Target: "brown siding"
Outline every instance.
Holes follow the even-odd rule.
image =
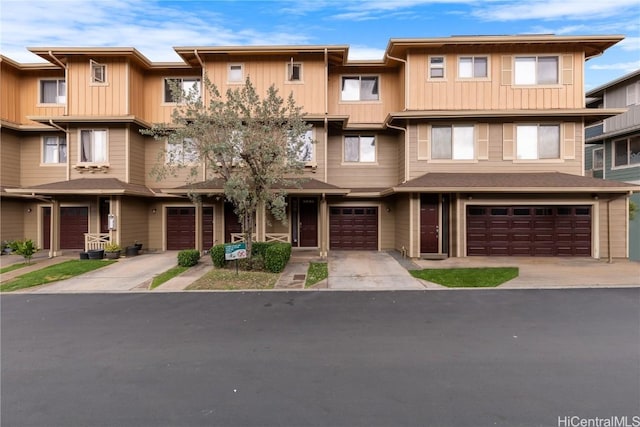
[[[130,126],[127,130],[129,133],[129,155],[127,159],[129,170],[129,182],[135,184],[145,185],[146,181],[145,166],[145,150],[146,138],[141,134],[136,126]]]
[[[599,225],[600,231],[599,235],[600,243],[600,258],[605,258],[609,257],[609,246],[611,246],[611,258],[623,258],[627,257],[627,245],[628,237],[627,220],[628,214],[625,199],[619,198],[609,201],[601,198],[599,204]],[[609,234],[609,226],[611,229],[611,234]],[[609,218],[609,210],[611,214],[611,218]],[[610,203],[610,208],[607,204]]]
[[[175,176],[169,174],[160,181],[158,179],[158,175],[154,173],[154,167],[164,165],[164,141],[156,140],[150,137],[144,137],[145,152],[144,157],[144,175],[145,185],[154,188],[162,187],[165,188],[175,188],[186,184],[189,179],[194,180],[189,175],[189,168],[177,170]],[[201,180],[201,174],[199,174],[197,181]]]
[[[39,104],[39,81],[42,79],[52,78],[65,79],[65,74],[63,70],[39,70],[41,71],[24,73],[21,79],[19,95],[20,99],[19,105],[20,109],[20,123],[27,124],[34,124],[34,122],[27,119],[27,116],[61,116],[65,114],[65,106],[56,104]]]
[[[21,141],[18,136],[11,132],[3,129],[1,130],[0,157],[0,182],[2,186],[12,186],[16,187],[20,185],[21,155]]]
[[[148,120],[145,108],[145,82],[144,71],[137,65],[131,62],[128,63],[129,71],[128,75],[129,83],[128,92],[129,114],[133,115],[142,119],[143,120]]]
[[[84,127],[70,129],[68,141],[68,154],[71,167],[71,179],[98,177],[101,178],[116,178],[126,182],[126,138],[127,128],[122,128],[102,126],[97,124]],[[74,169],[79,162],[80,154],[79,143],[81,130],[88,130],[86,129],[100,130],[107,129],[107,141],[108,150],[107,163],[109,167],[106,172],[100,172],[92,173]]]
[[[42,164],[42,143],[43,139],[41,134],[30,134],[20,140],[20,182],[21,186],[29,186],[42,184],[51,182],[64,181],[66,177],[67,166],[66,163],[58,164]],[[48,133],[45,135],[57,135],[62,136],[65,134],[57,133]]]
[[[395,231],[396,229],[395,238],[395,249],[401,252],[403,248],[408,251],[410,247],[410,233],[412,232],[410,228],[410,210],[409,206],[410,194],[404,194],[402,195],[397,195],[395,201]]]
[[[388,199],[384,199],[380,202],[380,206],[378,210],[379,214],[379,220],[380,250],[387,250],[395,248],[396,240],[396,210],[393,201]]]
[[[143,249],[147,249],[149,244],[148,224],[152,215],[148,204],[144,199],[140,199],[129,197],[122,197],[120,200],[120,210],[118,222],[120,237],[120,244],[123,249],[134,244],[136,241],[143,244]],[[159,211],[156,215],[158,217]]]
[[[2,215],[0,215],[0,241],[10,241],[24,238],[24,224],[25,212],[27,208],[27,204],[11,198],[3,197],[1,202],[2,210]],[[35,211],[33,211],[31,215],[35,216]]]
[[[146,72],[144,78],[144,104],[145,120],[152,123],[171,123],[171,114],[176,104],[164,102],[164,82],[165,78],[183,77],[201,77],[202,73],[198,70],[188,69],[166,69],[162,70],[151,70]]]
[[[67,98],[69,115],[93,116],[100,115],[115,116],[128,114],[128,65],[126,60],[122,58],[83,57],[68,62],[68,70]],[[92,84],[90,76],[90,59],[106,66],[106,84]]]
[[[12,67],[6,64],[3,60],[0,64],[0,119],[19,124],[22,118],[20,114],[20,99],[19,95],[20,85],[20,78],[17,71]]]

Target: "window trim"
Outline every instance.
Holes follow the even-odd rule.
[[[446,59],[447,59],[446,55],[429,55],[427,61],[428,66],[427,75],[427,80],[440,81],[447,81],[446,70],[447,72]],[[442,58],[443,62],[441,67],[433,67],[431,62],[432,58]],[[431,73],[433,68],[438,69],[442,69],[443,75],[442,77],[433,77]]]
[[[631,84],[626,86],[625,93],[625,106],[627,107],[635,105],[640,105],[640,81]]]
[[[302,137],[306,137],[307,132],[311,132],[311,144],[312,148],[311,157],[309,160],[304,162],[304,166],[307,167],[315,167],[317,166],[316,155],[316,148],[318,144],[317,145],[316,136],[316,127],[313,126],[305,132],[305,135]]]
[[[107,68],[106,64],[99,63],[90,58],[89,70],[90,68],[90,82],[89,82],[91,86],[108,86]],[[103,81],[96,81],[95,76],[94,69],[99,67],[103,68]]]
[[[340,98],[339,103],[344,103],[348,104],[357,103],[363,104],[366,103],[375,104],[382,103],[381,78],[381,74],[344,74],[340,76],[339,85],[339,93]],[[344,78],[353,78],[358,77],[361,83],[363,77],[375,77],[377,80],[378,94],[378,98],[374,100],[364,100],[360,99],[356,100],[342,100],[342,87]],[[361,98],[360,89],[361,91],[361,85],[359,88],[359,98]]]
[[[514,55],[512,67],[513,71],[512,81],[512,85],[522,88],[523,87],[557,87],[562,85],[562,73],[561,54],[533,54],[531,55]],[[517,60],[520,58],[535,58],[535,83],[516,83],[516,77],[517,71],[516,66]],[[539,79],[538,66],[540,58],[556,58],[556,63],[557,81],[554,83],[539,83]]]
[[[184,84],[184,80],[193,80],[194,82],[198,82],[198,86],[200,95],[202,94],[202,81],[201,77],[191,76],[166,76],[162,78],[162,90],[163,96],[162,94],[163,100],[162,105],[167,105],[174,106],[178,104],[176,101],[170,100],[172,101],[167,101],[166,98],[167,91],[166,85],[168,80],[180,80],[181,86]]]
[[[602,171],[604,168],[604,149],[603,147],[593,148],[591,155],[592,153],[592,170],[595,171]],[[596,163],[595,159],[596,153],[597,152],[601,153],[602,159],[602,164],[598,167],[596,167]]]
[[[368,134],[348,134],[342,135],[342,165],[347,166],[373,166],[378,165],[378,136],[375,134]],[[374,145],[375,149],[374,154],[376,160],[368,162],[358,161],[348,161],[345,159],[346,139],[348,137],[355,137],[359,138],[358,150],[360,154],[360,150],[361,138],[366,137],[372,137],[374,140]]]
[[[563,146],[564,144],[564,132],[562,123],[556,122],[540,122],[532,123],[522,122],[520,123],[514,123],[513,136],[513,146],[514,154],[513,163],[560,163],[564,162]],[[519,126],[534,126],[538,129],[542,126],[556,126],[558,129],[558,146],[559,156],[556,158],[539,158],[539,144],[540,143],[539,134],[537,134],[537,158],[533,159],[522,159],[518,158],[518,142],[517,135]]]
[[[490,80],[490,55],[457,55],[457,80],[464,81],[485,81]],[[476,58],[486,58],[486,76],[475,77],[477,76],[473,75],[470,77],[464,77],[460,76],[460,62],[462,58],[472,58],[472,73],[474,73],[475,69],[474,67]]]
[[[477,123],[435,123],[430,126],[429,133],[429,138],[428,159],[430,163],[478,163],[478,134]],[[453,147],[454,142],[453,135],[453,127],[463,127],[472,128],[473,132],[473,159],[459,159],[453,158]],[[451,141],[452,145],[451,148],[452,158],[434,158],[433,155],[434,140],[433,133],[433,129],[439,127],[447,127],[451,129]]]
[[[77,159],[76,164],[84,166],[87,165],[92,165],[109,166],[109,150],[110,146],[109,139],[109,128],[78,128],[77,135]],[[87,162],[82,160],[82,131],[105,131],[105,162],[99,162],[91,161]]]
[[[67,93],[68,93],[66,85],[66,78],[58,78],[55,77],[51,78],[38,78],[38,99],[37,106],[65,106],[66,104]],[[58,93],[59,87],[59,82],[61,81],[65,82],[64,102],[55,102],[54,103],[44,102],[43,98],[42,87],[42,81],[56,81],[56,89],[57,89],[56,93]],[[60,95],[56,95],[56,101],[58,101]]]
[[[192,166],[200,164],[200,161],[197,159],[194,160],[188,159],[190,161],[185,161],[185,154],[183,149],[181,154],[182,158],[181,161],[175,162],[170,162],[166,154],[170,152],[169,147],[172,146],[178,146],[178,143],[172,143],[167,137],[165,144],[165,152],[164,163],[165,165],[186,166]],[[184,144],[187,139],[192,140],[191,138],[184,138],[182,144]]]
[[[611,141],[612,148],[611,163],[611,170],[616,170],[632,168],[640,168],[640,163],[631,163],[630,154],[631,156],[631,147],[630,147],[632,136],[627,136],[627,137],[616,139]],[[626,141],[626,151],[627,163],[623,165],[616,165],[616,143],[622,141]],[[640,139],[640,136],[635,136],[635,137]]]
[[[244,63],[228,63],[227,66],[227,84],[243,84],[245,80],[245,68]],[[241,76],[239,80],[232,80],[230,79],[231,69],[234,66],[240,66]]]
[[[289,61],[285,63],[285,84],[303,84],[304,82],[303,66],[303,62],[299,61]],[[289,66],[295,66],[295,65],[299,66],[299,74],[300,78],[297,80],[291,80],[289,72]]]
[[[68,146],[69,148],[68,140],[66,136],[54,135],[41,135],[41,146],[40,166],[51,167],[58,167],[67,165],[69,161],[69,153]],[[58,151],[59,149],[61,140],[65,140],[66,150],[66,160],[61,163],[59,155],[58,153],[58,162],[45,162],[45,150],[46,138],[57,138],[58,142],[57,141]]]

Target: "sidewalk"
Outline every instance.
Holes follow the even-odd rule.
[[[184,290],[188,286],[210,270],[214,266],[210,255],[206,254],[201,257],[197,265],[188,269],[188,270],[153,289],[152,292],[179,292]],[[144,283],[144,289],[147,289],[153,278]]]

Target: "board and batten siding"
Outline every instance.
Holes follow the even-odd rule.
[[[147,117],[146,110],[146,104],[145,100],[146,96],[145,89],[145,72],[136,64],[129,60],[128,65],[128,83],[129,103],[128,114],[135,116],[146,121],[151,122],[150,117]]]
[[[605,198],[600,198],[598,205],[599,211],[599,222],[600,258],[609,258],[609,245],[611,248],[611,258],[623,258],[627,257],[628,228],[626,219],[628,215],[627,205],[625,197],[621,197],[609,200]],[[611,221],[609,224],[609,210],[611,213]]]
[[[128,63],[125,58],[101,57],[84,57],[69,61],[68,66],[67,96],[68,110],[68,115],[91,116],[116,116],[127,115],[128,98],[129,94],[128,87]],[[90,59],[105,66],[106,72],[106,83],[91,83]]]
[[[61,116],[65,114],[65,104],[40,104],[40,80],[55,79],[65,79],[65,74],[63,70],[40,70],[37,72],[32,72],[24,73],[20,79],[19,100],[19,122],[23,124],[36,124],[27,118],[27,116]]]
[[[34,134],[21,138],[20,143],[20,171],[19,175],[20,179],[20,185],[25,187],[66,180],[67,174],[67,163],[51,164],[42,164],[42,155],[43,136],[64,136],[64,133],[56,132],[57,133]],[[3,143],[3,156],[5,155],[4,150],[4,140]]]
[[[11,186],[16,187],[20,185],[21,159],[21,155],[22,139],[17,135],[11,131],[3,129],[1,138],[2,138],[0,149],[0,181],[3,186]]]
[[[22,119],[20,115],[20,104],[19,89],[21,85],[20,77],[15,69],[3,61],[0,61],[0,119],[15,123],[20,123]]]
[[[143,119],[150,123],[171,123],[171,116],[176,104],[174,103],[166,103],[164,97],[164,85],[165,79],[172,78],[201,78],[202,74],[200,70],[187,68],[170,68],[159,70],[148,70],[144,72],[143,91],[144,93],[142,105],[137,105],[136,110],[142,108],[144,115]],[[139,93],[138,89],[135,93]]]
[[[410,91],[407,106],[408,110],[481,110],[584,108],[583,73],[583,52],[567,52],[552,50],[546,51],[523,48],[516,53],[483,46],[482,50],[474,50],[464,49],[440,51],[413,50],[408,52]],[[529,55],[557,55],[559,59],[559,85],[523,86],[513,85],[513,65],[514,57]],[[488,56],[488,78],[466,79],[458,79],[458,60],[459,56]],[[429,56],[445,56],[445,79],[429,79]]]
[[[128,126],[129,138],[129,154],[127,159],[129,171],[129,182],[135,184],[144,185],[146,184],[145,161],[145,153],[146,137],[140,134],[138,126]]]
[[[507,129],[513,129],[514,123],[481,123],[469,121],[476,126],[474,130],[476,141],[476,160],[430,160],[430,145],[431,123],[412,123],[408,128],[409,137],[410,179],[414,179],[428,172],[447,172],[451,173],[480,172],[550,172],[559,172],[579,175],[583,174],[582,159],[584,155],[582,126],[582,122],[567,122],[561,124],[561,153],[562,159],[554,160],[515,160],[513,131]]]

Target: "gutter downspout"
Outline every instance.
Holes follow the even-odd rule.
[[[206,90],[204,90],[204,85],[206,74],[205,64],[199,55],[197,49],[194,49],[194,55],[198,61],[202,69],[201,76],[201,85],[202,87],[201,94],[203,106],[206,106]],[[207,171],[206,159],[203,159],[202,166],[202,182],[206,181],[206,175],[207,177],[206,169]]]
[[[611,242],[611,231],[612,227],[611,220],[611,200],[610,198],[607,202],[607,219],[608,237],[607,241],[608,251],[608,263],[612,263]]]
[[[405,126],[405,128],[400,127],[389,124],[386,125],[386,126],[393,129],[400,130],[404,132],[405,157],[404,161],[405,163],[404,178],[405,179],[401,182],[404,183],[408,181],[409,173],[409,166],[408,139],[407,129]],[[405,125],[406,127],[406,122],[405,121]]]
[[[69,139],[68,137],[70,133],[67,126],[67,130],[58,125],[54,123],[52,119],[49,119],[49,124],[53,127],[65,133],[67,142],[67,159],[66,164],[67,162],[66,175],[67,181],[71,180],[70,179],[70,168],[69,143]]]
[[[324,87],[324,107],[325,111],[324,120],[324,136],[323,140],[324,146],[324,183],[328,182],[328,167],[327,163],[328,153],[328,73],[328,50],[325,46],[324,51],[324,66],[325,70]]]
[[[401,62],[404,64],[405,75],[404,88],[405,93],[404,106],[403,111],[407,111],[407,105],[409,105],[409,97],[410,91],[408,90],[409,86],[408,84],[409,78],[409,70],[407,66],[407,60],[401,58],[393,57],[387,53],[386,54],[387,58]]]
[[[65,114],[63,115],[67,116],[68,114],[68,85],[67,87],[66,83],[68,80],[68,70],[67,66],[54,56],[51,50],[48,50],[48,55],[52,58],[54,62],[64,69],[65,73]]]

